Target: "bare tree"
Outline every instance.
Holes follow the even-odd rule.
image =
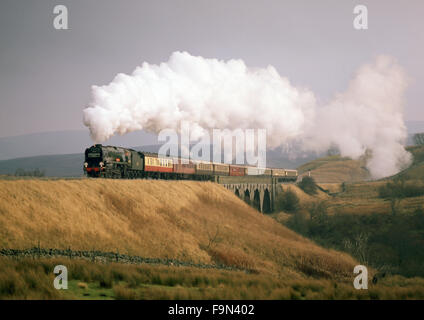
[[[219,236],[220,232],[219,225],[217,225],[216,232],[214,233],[209,233],[209,231],[207,231],[208,239],[208,245],[206,246],[206,250],[207,249],[211,248],[218,244],[222,241],[222,238]]]
[[[362,264],[367,265],[368,265],[369,259],[369,250],[368,245],[369,235],[365,233],[360,233],[359,235],[358,233],[352,242],[350,239],[344,239],[343,243],[345,248],[346,249],[356,257]]]

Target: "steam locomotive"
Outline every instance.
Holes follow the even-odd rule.
[[[85,149],[84,173],[89,177],[118,178],[132,179],[139,178],[170,179],[181,180],[185,179],[196,180],[214,180],[216,176],[238,176],[259,175],[276,177],[278,182],[291,181],[296,181],[298,176],[297,170],[270,168],[260,168],[249,166],[245,166],[184,159],[179,158],[163,157],[154,153],[142,152],[125,148],[113,146],[105,146],[97,144]]]

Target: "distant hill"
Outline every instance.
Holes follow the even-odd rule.
[[[72,153],[74,154],[44,155],[40,156],[26,157],[4,160],[0,160],[0,174],[15,174],[17,169],[31,170],[38,169],[44,171],[46,176],[63,177],[77,177],[83,175],[82,167],[84,161],[84,157],[83,153]],[[292,169],[306,162],[310,161],[316,157],[312,153],[295,159],[290,159],[290,155],[279,150],[272,150],[267,152],[267,167],[290,168]],[[151,152],[157,153],[159,151],[160,145],[148,145],[144,146],[134,147],[133,149],[140,151]]]
[[[365,166],[365,160],[353,160],[349,158],[344,158],[336,155],[333,156],[318,158],[302,165],[298,167],[299,173],[301,175],[306,175],[310,169],[311,174],[318,183],[330,183],[353,182],[358,182],[370,179],[369,173]],[[407,179],[424,179],[424,146],[409,146],[405,148],[413,155],[413,164],[408,168],[391,177],[387,177],[383,179],[390,179],[400,177]]]
[[[88,130],[71,130],[69,131],[45,132],[17,136],[5,137],[0,137],[0,169],[0,173],[13,173],[17,168],[30,166],[33,167],[46,168],[46,173],[55,172],[63,172],[68,176],[80,171],[80,162],[73,167],[68,165],[64,166],[56,162],[50,162],[54,159],[63,163],[70,163],[75,158],[77,153],[82,153],[85,148],[94,143],[89,136]],[[153,152],[157,152],[160,146],[156,135],[142,131],[137,131],[121,136],[115,136],[103,143],[106,145],[115,145]],[[295,168],[316,158],[324,155],[317,155],[313,153],[305,153],[294,158],[292,152],[285,152],[280,149],[267,151],[267,167],[274,167]],[[407,145],[413,145],[412,137],[414,133],[420,132],[424,132],[424,121],[405,121],[409,133]],[[54,155],[54,158],[43,158],[38,156]],[[13,162],[2,162],[1,160],[8,160],[13,158]],[[36,157],[33,159],[24,159],[22,158]]]
[[[83,150],[92,143],[87,131],[75,131],[47,132],[20,136],[0,138],[0,174],[14,174],[18,168],[29,170],[37,169],[44,170],[47,176],[65,177],[82,175]],[[322,176],[335,182],[348,181],[362,181],[369,176],[363,164],[356,164],[353,160],[334,158],[328,158],[316,159],[323,156],[312,153],[304,153],[296,157],[290,152],[277,149],[267,151],[267,166],[292,169],[297,168],[302,172],[307,171],[308,166],[314,167],[314,173],[320,181]],[[158,152],[160,146],[155,135],[140,131],[121,136],[116,136],[103,144],[108,145],[116,145],[133,148],[137,150],[152,152]],[[418,132],[424,132],[424,121],[407,121],[409,136],[408,144],[412,144],[412,134]]]
[[[353,160],[348,158],[335,155],[320,158],[313,160],[298,167],[299,173],[301,175],[307,175],[310,170],[311,176],[319,183],[329,183],[352,182],[364,181],[370,178],[370,174],[366,168],[364,160]]]
[[[83,152],[86,147],[94,144],[89,135],[88,130],[78,130],[76,131],[45,132],[18,136],[6,137],[0,137],[0,160],[47,155],[57,155],[62,154],[64,155]],[[141,131],[139,131],[120,136],[114,136],[104,144],[117,145],[127,147],[143,145],[152,145],[157,143],[157,138],[155,135]]]
[[[7,174],[15,174],[17,169],[31,170],[38,169],[45,172],[45,176],[56,177],[78,177],[83,175],[84,153],[73,153],[75,154],[47,155],[29,157],[25,157],[6,160],[0,160],[0,174],[6,175]],[[150,145],[152,146],[138,147],[141,149],[148,152],[156,152],[159,147],[155,145]]]
[[[0,137],[0,160],[4,160],[25,157],[30,157],[44,155],[54,155],[80,153],[93,142],[89,136],[88,130],[70,130],[68,131],[44,132],[17,136],[5,137]],[[136,131],[122,136],[116,135],[103,144],[116,145],[126,147],[158,145],[157,135],[141,131]],[[294,160],[289,154],[276,150],[268,153],[269,162],[269,166],[293,168],[313,159],[317,156],[307,154]],[[424,132],[424,121],[405,121],[409,135],[407,145],[411,145],[413,133]]]
[[[17,169],[33,170],[37,168],[45,172],[45,176],[66,177],[77,177],[83,175],[83,168],[84,157],[82,153],[77,154],[51,155],[29,157],[6,160],[0,160],[0,174],[14,174]]]
[[[314,159],[299,166],[298,169],[300,175],[307,174],[310,169],[311,174],[318,183],[329,183],[356,182],[365,181],[370,179],[370,175],[365,165],[365,160],[353,160],[349,158],[345,158],[335,155],[337,156],[323,157]],[[393,177],[400,177],[401,176],[408,179],[424,179],[424,147],[414,146],[413,137],[414,134],[420,132],[424,132],[424,121],[405,121],[408,131],[407,150],[412,153],[414,157],[414,161],[411,167],[397,174]],[[384,179],[391,179],[392,177],[388,177]]]

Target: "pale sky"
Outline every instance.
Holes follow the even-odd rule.
[[[0,6],[0,137],[47,131],[84,129],[81,112],[88,102],[91,85],[108,84],[118,72],[130,73],[143,62],[156,63],[167,61],[171,53],[178,50],[208,58],[229,59],[242,59],[251,67],[274,66],[282,76],[288,77],[293,84],[311,89],[320,100],[325,102],[338,92],[344,91],[355,70],[364,63],[371,62],[378,53],[394,56],[405,69],[411,80],[406,97],[405,120],[424,120],[423,95],[422,84],[424,80],[424,18],[424,0],[401,1],[397,0],[342,1],[338,0],[313,1],[257,0],[170,0],[166,1],[112,0],[40,0],[36,1],[2,0]],[[66,5],[69,13],[69,30],[56,30],[53,26],[53,7],[58,4]],[[367,5],[369,29],[358,31],[353,28],[353,8],[358,4]]]

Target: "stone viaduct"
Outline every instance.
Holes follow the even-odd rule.
[[[269,213],[273,211],[275,206],[275,201],[277,189],[277,179],[272,177],[256,176],[243,176],[239,177],[235,176],[218,176],[215,181],[233,192],[239,197],[262,213]]]

